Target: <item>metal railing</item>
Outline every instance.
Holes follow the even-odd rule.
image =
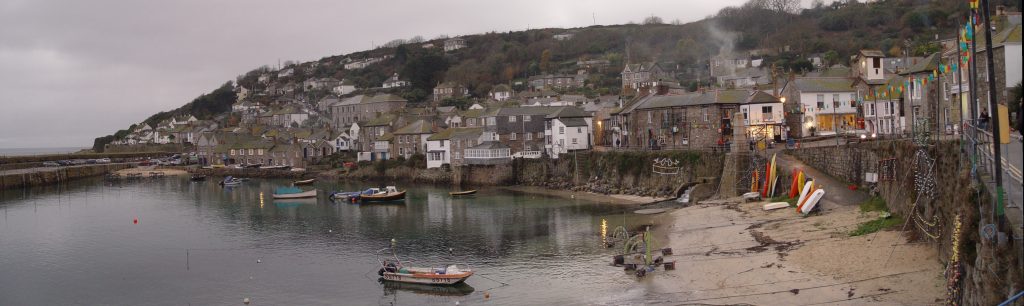
[[[1024,191],[1024,178],[1020,168],[1022,147],[1024,142],[1021,136],[1011,134],[1010,143],[1000,145],[1001,160],[1000,161],[1003,180],[1002,195],[997,194],[1000,188],[996,188],[993,178],[997,170],[992,141],[993,137],[990,129],[980,127],[974,122],[966,122],[964,129],[963,138],[965,143],[974,147],[965,147],[966,152],[972,156],[972,164],[971,175],[981,183],[987,186],[986,190],[993,199],[1002,198],[1005,209],[1005,216],[1012,225],[1015,234],[1014,239],[1022,240],[1021,234],[1024,230],[1024,203],[1021,195]]]

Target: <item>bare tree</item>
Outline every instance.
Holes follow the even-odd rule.
[[[410,43],[420,43],[424,41],[424,39],[422,36],[418,35],[416,35],[408,40],[407,42]]]
[[[661,17],[651,15],[643,20],[643,24],[648,25],[658,24],[662,24],[664,23]]]

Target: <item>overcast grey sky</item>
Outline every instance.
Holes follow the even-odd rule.
[[[549,27],[576,27],[597,24],[621,24],[655,15],[666,20],[694,21],[715,13],[724,6],[741,4],[743,0],[701,1],[552,1],[429,1],[411,0],[389,1],[342,1],[190,0],[156,1],[138,0],[106,1],[0,0],[0,148],[91,146],[93,138],[113,133],[158,112],[178,107],[253,68],[286,60],[307,61],[366,49],[390,40],[420,35],[429,39],[442,34],[455,35]]]

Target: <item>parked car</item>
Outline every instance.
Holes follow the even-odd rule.
[[[112,162],[110,158],[102,158],[100,159],[96,159],[96,163],[103,164],[108,164]]]
[[[42,163],[42,165],[46,167],[56,167],[61,165],[57,162],[53,161],[47,161]]]

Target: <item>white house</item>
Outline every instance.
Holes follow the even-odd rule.
[[[494,87],[489,94],[490,98],[491,98],[497,101],[504,101],[509,99],[512,97],[513,93],[511,89],[508,85],[503,84],[499,84]]]
[[[352,141],[347,131],[337,133],[332,139],[331,142],[334,147],[335,152],[348,151],[352,149]]]
[[[451,149],[452,143],[450,139],[450,135],[454,129],[448,129],[437,133],[436,133],[427,138],[426,149],[427,169],[439,168],[446,164],[451,164]]]
[[[401,80],[400,81],[398,73],[396,72],[388,79],[384,82],[383,81],[382,87],[385,88],[395,88],[408,86],[411,84],[407,81]]]
[[[452,38],[444,41],[444,48],[445,52],[449,52],[460,49],[467,47],[466,42],[463,38],[455,37],[457,38]]]
[[[545,136],[546,140],[545,147],[547,154],[553,158],[558,158],[558,155],[578,150],[586,150],[590,149],[593,143],[592,126],[592,116],[588,114],[576,107],[564,107],[545,117]]]
[[[753,91],[751,95],[744,104],[740,104],[740,110],[743,115],[743,124],[747,129],[746,134],[756,139],[761,138],[784,140],[786,139],[786,133],[784,104],[780,99],[773,96],[762,91]]]
[[[338,95],[345,95],[355,91],[356,89],[355,84],[347,79],[343,79],[339,84],[332,89],[333,92]]]
[[[791,108],[795,109],[800,118],[791,122],[786,122],[798,137],[817,135],[834,135],[838,131],[854,129],[857,125],[857,110],[856,106],[857,96],[856,89],[852,87],[853,79],[844,77],[799,77],[785,85],[783,91]],[[816,133],[811,133],[812,127]]]
[[[294,69],[292,68],[285,68],[287,69],[280,70],[278,73],[278,77],[281,78],[290,76],[294,73]]]

